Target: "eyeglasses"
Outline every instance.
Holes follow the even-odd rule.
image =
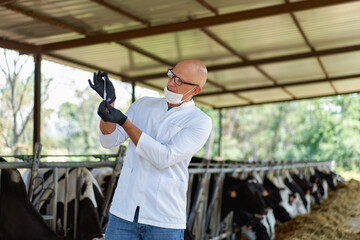
[[[168,69],[167,74],[167,75],[170,79],[174,79],[174,82],[179,86],[183,84],[186,84],[196,86],[200,86],[197,84],[195,84],[187,82],[182,81],[181,79],[172,72],[172,69]]]

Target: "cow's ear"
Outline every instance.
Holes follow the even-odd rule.
[[[236,190],[232,190],[230,193],[230,197],[233,198],[237,198],[237,191]]]

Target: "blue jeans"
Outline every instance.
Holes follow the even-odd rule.
[[[105,233],[105,240],[184,240],[184,229],[173,229],[157,227],[138,223],[139,207],[136,210],[133,222],[126,221],[114,215],[110,214],[109,221]]]

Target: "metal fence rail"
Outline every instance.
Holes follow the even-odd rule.
[[[119,150],[117,154],[105,155],[41,155],[41,144],[35,144],[35,155],[10,155],[0,156],[6,158],[15,158],[24,160],[24,162],[0,162],[0,169],[10,169],[27,168],[31,169],[31,175],[29,184],[28,195],[31,202],[32,200],[35,182],[39,178],[38,173],[39,168],[46,168],[53,169],[53,182],[49,187],[49,188],[44,194],[47,198],[51,193],[54,200],[52,203],[52,215],[43,215],[44,220],[51,220],[50,226],[56,232],[57,206],[58,185],[57,183],[59,175],[59,170],[64,168],[65,180],[65,196],[63,216],[63,221],[64,235],[67,236],[67,225],[68,221],[67,210],[68,206],[67,204],[69,197],[69,169],[73,168],[76,169],[75,194],[74,205],[74,233],[72,237],[76,240],[77,228],[78,211],[81,187],[80,184],[81,168],[91,168],[110,167],[114,169],[112,174],[107,193],[104,197],[104,204],[101,210],[102,216],[99,216],[102,225],[105,217],[109,215],[109,207],[111,195],[115,185],[115,181],[119,174],[122,167],[123,162],[126,150],[125,146],[120,146]],[[94,157],[102,160],[100,161],[58,162],[41,162],[40,159],[50,157],[54,158],[59,157]],[[115,159],[114,161],[110,161],[111,157]]]
[[[247,162],[214,162],[206,161],[202,163],[191,163],[189,167],[189,174],[188,203],[187,212],[188,216],[187,227],[195,236],[195,240],[212,239],[229,239],[235,230],[231,228],[232,218],[231,213],[222,223],[225,228],[221,226],[220,219],[222,195],[222,184],[226,174],[232,173],[243,174],[252,173],[279,172],[292,169],[303,170],[310,168],[325,167],[334,170],[335,166],[335,161],[322,161],[270,162],[253,163]],[[38,146],[38,153],[34,155],[2,156],[5,157],[13,157],[23,159],[25,162],[0,162],[0,169],[27,168],[32,168],[32,178],[36,177],[38,168],[52,168],[54,171],[54,198],[57,194],[57,185],[55,180],[58,176],[58,168],[65,168],[67,173],[70,168],[76,168],[78,178],[80,175],[80,168],[84,167],[89,168],[110,167],[114,169],[110,182],[111,186],[105,196],[105,205],[102,210],[101,223],[103,223],[105,215],[107,216],[112,191],[115,181],[121,170],[125,151],[124,147],[120,148],[118,154],[106,155],[40,155],[41,146]],[[52,162],[41,162],[40,159],[50,157],[90,157],[99,159],[102,161],[94,161]],[[193,180],[196,175],[199,181],[191,206],[190,203]],[[51,225],[54,230],[56,227],[56,206],[52,205],[55,216],[44,216],[48,219],[53,219]],[[208,195],[210,190],[209,183],[212,176],[215,180],[215,185],[211,196]],[[75,208],[78,208],[79,194],[77,193],[75,199]],[[350,163],[359,165],[360,161],[356,160],[349,160]],[[63,223],[66,227],[67,222],[65,214]],[[75,227],[74,238],[76,235],[76,225]],[[78,216],[74,215],[75,221]],[[345,162],[346,160],[338,162],[340,163]],[[65,179],[67,185],[68,179]],[[79,186],[76,187],[78,192]]]

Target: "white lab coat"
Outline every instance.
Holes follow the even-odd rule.
[[[140,206],[139,223],[160,227],[178,229],[186,229],[186,195],[188,183],[188,166],[193,155],[202,148],[209,136],[212,126],[211,118],[198,109],[192,100],[169,110],[165,98],[143,97],[132,104],[126,114],[130,121],[142,131],[141,136],[136,147],[130,140],[122,170],[110,209],[110,213],[128,221],[133,221],[136,206]],[[103,147],[110,148],[117,146],[126,140],[128,136],[121,126],[117,125],[116,131],[108,135],[103,135],[100,130],[100,140]]]

